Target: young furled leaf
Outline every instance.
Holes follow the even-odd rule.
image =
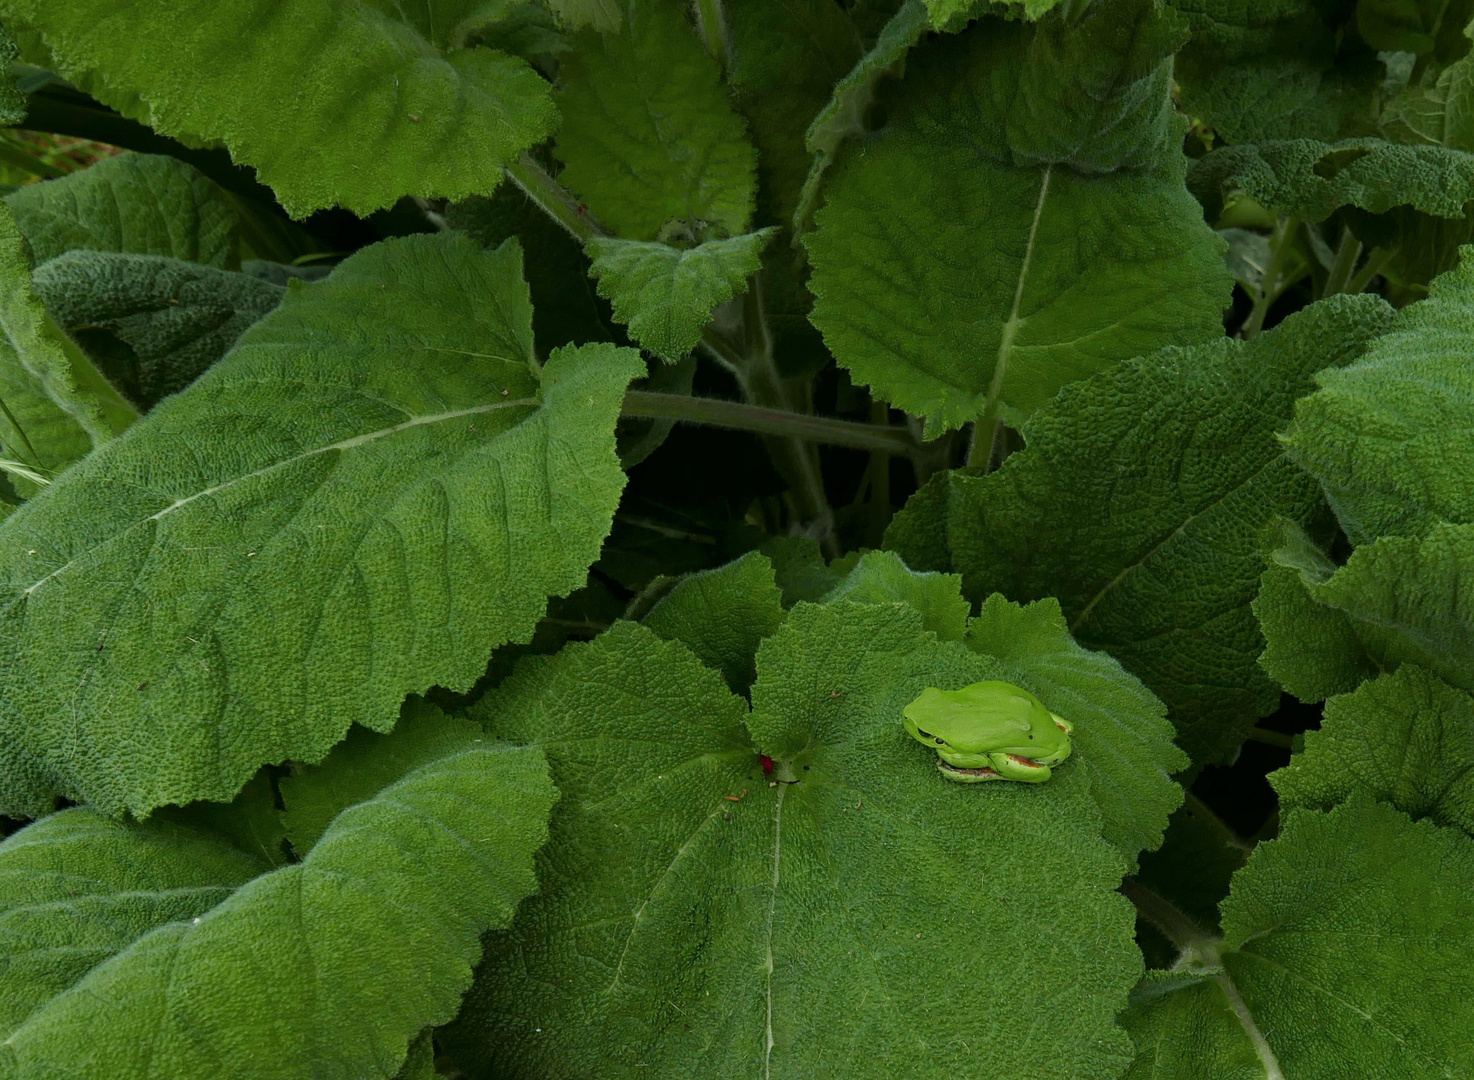
[[[904,69],[905,57],[930,28],[930,18],[924,0],[905,0],[885,25],[874,44],[834,86],[829,102],[814,118],[805,135],[805,147],[813,160],[799,196],[793,217],[793,233],[798,236],[807,231],[817,206],[827,169],[835,162],[844,141],[864,135],[866,115],[874,103],[877,87],[883,79],[900,75]]]
[[[1170,101],[1171,55],[1186,33],[1179,19],[1150,0],[1105,0],[1071,20],[1056,12],[1035,24],[986,19],[961,35],[932,42],[909,63],[908,76],[885,102],[889,123],[834,170],[816,230],[804,238],[813,265],[814,321],[839,363],[893,404],[926,418],[929,434],[958,427],[1001,405],[1026,416],[1067,383],[1159,346],[1218,335],[1232,282],[1222,264],[1221,243],[1202,221],[1201,209],[1184,188],[1179,126]]]
[[[936,635],[939,640],[962,640],[967,631],[970,604],[960,593],[961,577],[951,574],[912,571],[893,552],[867,552],[831,591],[825,594],[821,602],[828,603],[843,600],[864,603],[903,602],[922,615],[924,628]]]
[[[0,526],[3,733],[65,780],[63,791],[109,812],[144,812],[164,803],[227,798],[264,762],[320,759],[354,721],[377,730],[392,727],[404,696],[434,685],[468,690],[496,645],[529,638],[549,596],[578,588],[599,551],[625,478],[614,454],[613,430],[626,385],[644,367],[636,352],[604,345],[562,350],[535,371],[527,292],[515,243],[484,253],[464,238],[419,236],[381,243],[348,259],[324,283],[297,287],[191,388],[162,402],[131,433],[70,471]]]
[[[1252,608],[1266,643],[1258,663],[1286,691],[1305,702],[1318,702],[1332,695],[1349,692],[1381,670],[1365,648],[1347,614],[1316,600],[1314,593],[1337,569],[1297,525],[1281,522],[1278,547],[1271,551]]]
[[[1320,389],[1296,404],[1294,424],[1285,439],[1295,461],[1319,480],[1343,528],[1354,543],[1364,544],[1384,535],[1425,533],[1435,522],[1474,523],[1474,441],[1468,437],[1474,417],[1469,401],[1474,392],[1474,347],[1468,333],[1474,314],[1474,247],[1465,247],[1462,265],[1434,280],[1428,299],[1402,309],[1384,334],[1355,363],[1316,375]]]
[[[1232,755],[1253,719],[1273,709],[1279,692],[1256,663],[1263,644],[1251,607],[1264,566],[1260,531],[1278,515],[1306,523],[1322,505],[1318,486],[1292,464],[1276,435],[1317,370],[1354,360],[1391,317],[1391,309],[1377,297],[1341,296],[1318,303],[1250,342],[1225,340],[1190,348],[1168,349],[1121,365],[1067,389],[1024,426],[1027,447],[989,476],[951,476],[947,533],[953,561],[971,598],[999,592],[1018,601],[1057,596],[1075,638],[1084,646],[1108,651],[1166,702],[1180,735],[1179,744],[1200,764]]]
[[[1139,987],[1122,1019],[1139,1049],[1128,1080],[1198,1080],[1206,1076],[1241,1076],[1248,1080],[1338,1080],[1350,1076],[1442,1080],[1474,1070],[1474,966],[1462,944],[1474,936],[1474,841],[1460,832],[1410,820],[1392,809],[1360,798],[1327,812],[1291,810],[1278,839],[1260,844],[1233,880],[1233,891],[1223,905],[1224,941],[1204,943],[1188,965],[1156,975]]]
[[[103,159],[86,169],[44,183],[23,186],[4,198],[40,264],[74,249],[164,256],[227,269],[239,268],[238,216],[226,193],[196,169],[176,159],[160,155],[127,153]]]
[[[900,710],[927,685],[959,686],[1003,674],[997,663],[931,637],[905,605],[799,604],[759,651],[753,713],[683,647],[629,624],[526,666],[474,710],[495,731],[544,747],[562,794],[539,866],[544,892],[524,906],[511,932],[493,936],[466,1007],[444,1042],[464,1071],[497,1077],[666,1075],[881,1078],[970,1076],[981,1062],[1003,1076],[1113,1078],[1130,1056],[1113,1018],[1139,968],[1128,908],[1116,892],[1121,857],[1101,839],[1087,776],[1070,761],[1045,785],[951,785],[937,776],[933,756],[901,730]],[[1031,1018],[1052,1016],[1048,1037],[1034,1035]],[[918,1015],[947,1018],[945,1024],[917,1024]],[[765,776],[759,752],[776,763]]]
[[[0,402],[0,450],[11,464],[5,465],[19,494],[31,496],[43,487],[47,479],[127,427],[138,414],[99,373],[71,340],[59,331],[32,290],[28,248],[8,209],[0,209]]]
[[[1121,849],[1128,861],[1160,844],[1171,813],[1182,801],[1182,790],[1171,778],[1190,764],[1187,756],[1172,743],[1173,731],[1162,702],[1109,655],[1083,648],[1072,638],[1057,601],[1051,598],[1020,606],[996,594],[986,599],[978,616],[970,621],[966,640],[967,648],[1000,661],[1008,671],[1006,679],[1033,692],[1075,726],[1071,736],[1082,765],[1090,775],[1092,796],[1102,811],[1104,837]]]
[[[725,566],[689,575],[677,583],[640,621],[663,639],[680,641],[707,665],[721,672],[732,692],[745,693],[755,677],[755,658],[761,642],[777,630],[784,618],[781,594],[774,580],[772,563],[761,553],[752,552]]]
[[[0,844],[0,948],[8,974],[0,1001],[0,1071],[17,1080],[68,1075],[142,1080],[163,1075],[272,1080],[313,1076],[346,1080],[392,1077],[421,1029],[451,1019],[487,928],[507,925],[518,902],[537,889],[531,854],[546,840],[548,814],[556,796],[541,752],[494,743],[466,724],[440,733],[425,723],[437,753],[369,768],[382,782],[339,810],[302,862],[273,870],[212,833],[161,823],[118,823],[79,807],[42,820]]]
[[[1474,529],[1474,525],[1438,525],[1421,537],[1384,537],[1353,552],[1346,564],[1319,584],[1306,584],[1312,599],[1345,616],[1364,652],[1378,669],[1389,671],[1408,661],[1424,666],[1455,686],[1474,692]]]
[[[1306,733],[1304,750],[1270,777],[1284,807],[1330,807],[1360,792],[1380,800],[1417,819],[1427,817],[1439,824],[1455,826],[1474,836],[1474,696],[1452,687],[1419,666],[1406,663],[1394,673],[1363,683],[1355,692],[1328,700],[1321,729]]]
[[[709,225],[732,237],[747,231],[755,196],[756,154],[720,83],[720,69],[686,24],[681,5],[661,0],[630,0],[628,25],[621,36],[583,34],[576,51],[562,60],[557,101],[562,121],[554,151],[565,166],[558,180],[582,199],[594,217],[625,239],[654,241],[668,222],[677,221],[696,239],[704,239]]]
[[[134,403],[147,408],[169,394],[182,390],[233,345],[242,332],[279,304],[284,288],[245,274],[160,256],[72,250],[36,268],[32,285],[53,319],[85,346],[97,367]]]
[[[630,337],[660,358],[673,364],[695,347],[717,306],[747,291],[749,278],[761,268],[761,252],[777,229],[769,228],[727,239],[706,241],[693,248],[681,249],[663,243],[605,238],[590,239],[585,249],[592,260],[590,275],[598,280],[598,294],[612,302],[615,317],[628,325]]]
[[[490,49],[465,47],[466,23],[440,18],[437,5],[341,4],[328,0],[301,0],[286,18],[267,0],[222,5],[211,0],[119,5],[112,0],[2,0],[0,19],[12,18],[38,33],[48,53],[36,57],[114,109],[189,143],[224,143],[236,161],[252,166],[294,217],[338,204],[364,216],[406,195],[457,198],[493,189],[503,167],[551,132],[555,117],[546,82],[524,61]],[[477,18],[467,4],[459,14]]]

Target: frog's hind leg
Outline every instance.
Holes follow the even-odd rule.
[[[1030,783],[1039,783],[1047,780],[1053,775],[1049,767],[1016,755],[1004,753],[993,753],[988,755],[990,761],[1001,778]]]
[[[978,783],[1003,779],[994,769],[988,767],[970,768],[953,765],[938,757],[936,766],[943,777],[954,782],[963,783]]]

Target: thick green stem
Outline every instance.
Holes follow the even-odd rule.
[[[909,455],[917,449],[908,430],[900,426],[867,424],[719,399],[631,390],[626,393],[621,415],[634,418],[662,419],[752,432],[758,434],[869,451],[878,456]]]
[[[1261,332],[1270,308],[1291,282],[1287,277],[1286,270],[1293,257],[1293,238],[1301,223],[1297,218],[1281,217],[1271,237],[1271,260],[1265,271],[1251,311],[1240,330],[1240,336],[1246,340],[1251,339]]]
[[[729,47],[725,17],[722,8],[721,0],[695,0],[695,9],[699,33],[708,51],[725,70],[730,69]]]
[[[535,161],[525,152],[516,163],[507,167],[506,174],[534,203],[582,244],[595,237],[611,235],[574,196],[560,185]]]
[[[1361,270],[1356,273],[1347,284],[1345,291],[1349,293],[1358,294],[1366,290],[1373,278],[1380,274],[1392,258],[1395,253],[1393,249],[1373,248]]]
[[[1343,226],[1336,251],[1322,292],[1322,298],[1350,291],[1349,284],[1353,277],[1353,272],[1362,252],[1363,246],[1353,235],[1349,227]]]
[[[1249,731],[1247,738],[1264,744],[1288,750],[1293,750],[1293,737],[1286,734],[1256,727]]]
[[[1245,851],[1252,850],[1253,845],[1242,838],[1232,829],[1197,796],[1188,790],[1184,797],[1184,809],[1193,816],[1216,832],[1224,844]]]
[[[890,468],[892,454],[883,450],[875,450],[871,454],[868,466],[869,494],[869,530],[871,542],[878,547],[881,543],[891,516]],[[871,428],[885,432],[905,430],[892,429],[889,422],[889,407],[884,401],[873,401],[871,405]]]
[[[1165,899],[1133,878],[1127,878],[1118,889],[1132,903],[1140,916],[1158,930],[1183,954],[1198,953],[1212,949],[1216,944],[1217,938]]]

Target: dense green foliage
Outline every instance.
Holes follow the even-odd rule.
[[[1474,106],[1474,8],[1447,0],[1025,0],[294,0],[0,0],[1,161],[0,451],[0,1077],[639,1080],[667,1077],[1225,1080],[1430,1080],[1474,1073]],[[1068,721],[1073,752],[1043,783],[949,783],[900,717],[920,692],[986,680],[1014,683]]]

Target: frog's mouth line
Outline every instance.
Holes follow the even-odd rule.
[[[938,757],[937,762],[937,769],[945,774],[973,779],[989,780],[1001,778],[1000,774],[991,768],[967,768],[951,765]]]

